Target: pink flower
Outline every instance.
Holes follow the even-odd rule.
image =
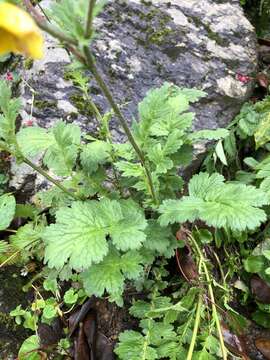
[[[13,81],[13,76],[11,72],[7,72],[6,75],[6,80],[9,81]]]
[[[250,82],[251,78],[249,76],[241,74],[236,74],[236,79],[244,84],[248,84],[246,83]]]
[[[31,119],[29,119],[25,121],[24,124],[25,126],[29,127],[33,126],[33,120]]]

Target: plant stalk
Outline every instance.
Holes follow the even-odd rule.
[[[223,360],[227,360],[227,351],[225,346],[221,328],[220,321],[218,315],[215,299],[212,286],[211,283],[211,279],[206,265],[205,260],[200,248],[195,240],[191,235],[190,238],[191,240],[195,246],[200,258],[202,262],[203,270],[204,268],[205,275],[208,285],[208,289],[210,297],[212,308],[212,314],[216,324],[218,335],[219,340],[221,348],[222,356]]]
[[[96,1],[94,0],[89,0],[89,4],[87,16],[86,25],[85,34],[85,38],[87,39],[91,38],[92,34],[92,25],[94,14],[94,10]]]
[[[56,186],[69,196],[73,197],[76,200],[81,200],[79,197],[72,192],[70,191],[58,181],[52,177],[40,167],[36,165],[28,159],[24,157],[23,156],[22,161],[39,173]]]
[[[43,18],[33,5],[30,0],[23,0],[23,2],[25,6],[35,19],[36,22],[39,27],[46,32],[52,36],[68,44],[70,44],[77,45],[77,41],[71,37],[67,35],[51,24],[48,23],[45,18]]]
[[[34,17],[37,23],[40,28],[54,37],[67,44],[68,49],[85,65],[89,68],[115,113],[118,118],[121,125],[128,139],[133,147],[139,158],[145,170],[148,182],[151,195],[155,204],[157,204],[157,200],[154,187],[150,170],[146,164],[144,156],[138,145],[135,140],[126,122],[126,121],[114,99],[109,89],[101,76],[98,71],[96,67],[90,51],[87,46],[84,46],[84,57],[80,52],[77,47],[78,45],[77,41],[70,37],[66,35],[50,24],[43,18],[39,14],[29,0],[24,0],[25,5]],[[86,28],[87,34],[91,33],[92,22],[93,18],[94,0],[90,0],[89,7],[87,22]],[[75,47],[70,45],[70,44],[75,45]]]
[[[100,87],[112,108],[114,112],[118,118],[121,125],[129,141],[133,147],[139,158],[145,170],[150,190],[150,192],[154,202],[157,204],[157,199],[155,193],[154,187],[150,170],[146,164],[144,156],[141,150],[136,142],[121,111],[115,101],[110,90],[99,73],[89,49],[85,45],[84,50],[87,65],[92,74]]]
[[[191,342],[189,347],[188,354],[186,360],[192,360],[194,349],[196,344],[196,340],[200,323],[201,318],[202,300],[202,296],[203,295],[199,294],[199,298],[198,300],[196,313],[194,327],[193,329]]]
[[[69,196],[73,197],[76,200],[82,200],[76,195],[70,191],[58,181],[52,177],[40,167],[34,164],[32,161],[20,154],[20,159],[26,164],[42,175],[44,177],[60,189]],[[12,152],[5,143],[1,141],[0,144],[0,148],[9,153],[16,158],[16,153]],[[16,148],[20,153],[19,147],[17,143],[15,143]]]

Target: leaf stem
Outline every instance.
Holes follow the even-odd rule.
[[[118,118],[121,125],[130,142],[138,156],[142,164],[145,169],[146,175],[148,182],[151,195],[155,204],[159,203],[158,202],[156,196],[151,173],[147,165],[143,154],[135,140],[126,122],[126,121],[114,99],[109,89],[104,81],[100,75],[96,67],[93,59],[89,49],[86,45],[83,49],[84,57],[82,54],[78,48],[77,49],[78,44],[76,40],[68,36],[50,24],[43,18],[39,14],[29,0],[23,0],[25,5],[35,18],[36,22],[40,28],[54,37],[63,42],[67,44],[67,48],[78,58],[81,63],[87,66],[94,76],[96,80],[104,94]],[[91,32],[94,5],[95,1],[94,0],[90,0],[86,27],[87,33]]]
[[[70,44],[77,45],[77,41],[73,38],[67,35],[61,31],[56,27],[46,21],[35,8],[31,2],[30,0],[23,0],[23,2],[25,6],[35,19],[36,22],[40,28],[52,36],[66,43]]]
[[[199,298],[198,300],[196,313],[194,327],[193,329],[191,342],[189,347],[188,354],[186,360],[192,360],[194,349],[196,344],[196,340],[200,323],[201,318],[202,300],[202,296],[203,295],[199,294]]]
[[[86,59],[86,63],[89,69],[100,87],[112,108],[114,112],[118,118],[121,125],[129,141],[133,147],[139,158],[145,170],[150,190],[150,192],[154,202],[157,204],[157,200],[152,179],[151,173],[147,165],[145,160],[144,155],[138,145],[132,134],[124,117],[120,109],[114,100],[113,95],[104,81],[97,68],[94,61],[89,49],[85,45],[84,50],[84,54]]]
[[[39,173],[49,181],[59,188],[60,189],[69,196],[73,197],[76,200],[82,200],[78,196],[69,190],[58,181],[52,177],[40,167],[36,165],[26,157],[23,157],[22,160],[25,163]]]
[[[211,280],[206,264],[204,256],[202,252],[195,239],[190,235],[190,238],[196,249],[202,262],[202,264],[207,282],[208,284],[208,289],[210,297],[212,308],[212,313],[214,320],[215,321],[219,339],[222,355],[223,360],[227,360],[227,351],[225,346],[221,328],[220,321],[218,315],[215,299],[212,286],[211,284]]]
[[[96,1],[94,0],[89,0],[89,4],[87,16],[86,25],[85,34],[85,38],[87,39],[91,38],[92,32],[92,25],[94,14],[94,10]]]

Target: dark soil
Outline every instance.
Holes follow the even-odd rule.
[[[19,348],[21,344],[28,336],[32,335],[32,331],[26,331],[23,327],[16,325],[14,320],[9,316],[9,312],[14,309],[17,305],[22,304],[22,306],[26,306],[31,295],[23,292],[22,287],[30,280],[20,275],[20,268],[13,266],[0,269],[0,360],[12,360],[16,359]]]

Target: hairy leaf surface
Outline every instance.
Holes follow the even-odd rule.
[[[228,183],[224,183],[224,178],[218,174],[214,174],[210,176],[206,173],[201,173],[192,177],[189,186],[189,196],[185,196],[180,200],[168,200],[164,201],[160,208],[161,215],[160,218],[160,223],[163,227],[169,223],[191,221],[198,219],[204,221],[207,225],[219,228],[229,228],[237,231],[252,230],[259,226],[262,222],[266,220],[266,214],[260,207],[269,203],[264,192],[252,186],[248,186],[244,184]]]
[[[5,230],[10,224],[15,214],[16,206],[16,202],[14,196],[9,194],[5,194],[1,196],[0,197],[0,230]]]
[[[105,257],[103,261],[96,265],[92,265],[89,269],[82,273],[82,277],[85,290],[89,296],[93,295],[102,296],[105,291],[117,297],[122,295],[124,287],[124,282],[125,278],[130,279],[137,279],[142,271],[142,266],[140,265],[141,259],[140,255],[135,251],[130,251],[123,255],[121,255],[116,251],[111,248],[109,254]]]
[[[108,143],[104,141],[95,141],[88,144],[83,147],[83,150],[80,156],[83,169],[87,174],[90,174],[94,172],[98,169],[98,166],[103,164],[107,162],[110,158],[111,145]]]
[[[108,252],[108,243],[106,237],[110,235],[113,245],[118,249],[124,251],[140,248],[141,244],[145,241],[146,236],[143,232],[147,225],[146,221],[142,212],[133,201],[119,201],[103,199],[100,201],[78,202],[74,202],[70,208],[62,208],[57,211],[56,216],[56,224],[51,224],[45,231],[43,236],[46,243],[45,260],[52,267],[61,268],[68,261],[71,268],[79,270],[88,268],[94,263],[98,263],[104,259]]]

